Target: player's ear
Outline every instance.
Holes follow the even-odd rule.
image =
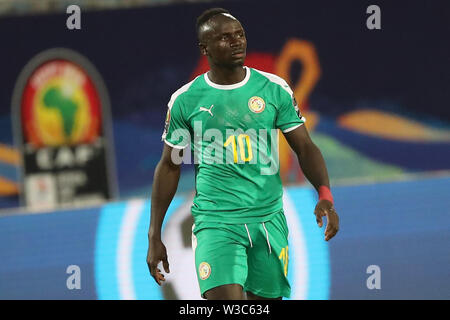
[[[206,56],[207,54],[207,49],[205,44],[201,42],[198,43],[198,44],[200,51],[201,54]]]

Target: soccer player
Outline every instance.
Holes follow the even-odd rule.
[[[166,249],[161,240],[161,229],[165,214],[176,192],[180,174],[180,158],[186,146],[191,145],[194,155],[196,192],[191,209],[194,219],[192,239],[198,280],[202,298],[215,300],[230,299],[279,299],[290,296],[290,287],[287,277],[288,251],[288,228],[283,209],[282,195],[283,191],[279,171],[273,169],[278,150],[267,152],[277,142],[265,136],[271,136],[270,132],[280,129],[293,150],[306,177],[319,193],[319,199],[314,212],[318,226],[323,227],[322,217],[327,217],[325,236],[326,242],[335,236],[339,228],[339,218],[334,208],[326,166],[320,151],[310,139],[291,89],[285,81],[278,76],[244,66],[247,43],[245,33],[241,23],[226,10],[221,8],[213,8],[202,13],[197,20],[197,30],[200,52],[208,58],[210,70],[182,87],[171,96],[163,135],[164,145],[161,159],[155,169],[151,201],[151,218],[148,236],[149,242],[147,262],[151,274],[159,286],[166,279],[157,265],[161,262],[166,273],[170,272]]]

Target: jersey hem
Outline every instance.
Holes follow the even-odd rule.
[[[281,297],[290,298],[291,294],[291,291],[289,290],[282,290],[278,292],[275,294],[272,292],[266,292],[262,290],[255,290],[250,287],[246,286],[242,289],[246,292],[250,292],[254,294],[255,295],[260,296],[266,298],[272,298],[272,299]]]
[[[194,218],[194,224],[198,227],[200,227],[199,224],[206,223],[211,223],[234,224],[241,224],[260,223],[267,222],[271,220],[278,214],[284,212],[282,207],[274,211],[261,216],[255,217],[243,217],[235,218],[237,217],[231,218],[223,217],[206,217],[204,213],[196,214],[190,210]]]

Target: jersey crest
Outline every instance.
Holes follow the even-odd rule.
[[[251,111],[255,113],[261,113],[265,108],[265,102],[262,98],[257,96],[254,96],[250,98],[248,102],[248,106]]]

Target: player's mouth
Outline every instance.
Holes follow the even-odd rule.
[[[233,51],[232,54],[233,57],[238,58],[244,58],[246,54],[245,50],[236,50],[238,51]]]

